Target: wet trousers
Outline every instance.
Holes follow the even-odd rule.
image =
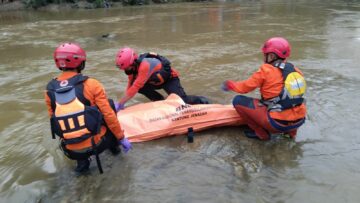
[[[273,133],[285,133],[289,134],[293,138],[297,137],[296,136],[298,126],[296,122],[302,122],[300,125],[303,123],[303,120],[294,122],[282,121],[272,119],[269,115],[267,107],[261,103],[259,99],[248,97],[241,95],[237,95],[233,100],[233,104],[236,110],[250,128],[254,130],[259,139],[266,140],[270,139],[270,135]],[[279,129],[278,130],[279,126],[284,128]]]
[[[87,159],[92,155],[101,154],[104,150],[108,149],[112,150],[118,147],[118,141],[116,137],[111,131],[108,127],[104,121],[104,126],[106,127],[106,131],[105,134],[101,139],[96,145],[96,153],[93,148],[90,148],[86,150],[80,151],[76,151],[68,150],[63,142],[61,142],[60,146],[66,156],[74,160],[83,160]],[[109,99],[109,103],[112,109],[116,112],[115,110],[115,106],[113,100]]]

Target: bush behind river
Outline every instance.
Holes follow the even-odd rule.
[[[122,6],[144,5],[149,4],[173,3],[180,2],[190,2],[205,1],[203,0],[1,0],[0,11],[15,10],[28,9],[36,9],[50,7],[57,7],[78,8],[89,9],[100,8],[104,8]]]

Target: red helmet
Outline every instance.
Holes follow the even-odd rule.
[[[56,65],[59,68],[66,68],[73,69],[78,67],[83,62],[86,60],[86,54],[84,50],[77,44],[73,43],[62,43],[64,44],[60,44],[55,50],[53,55]]]
[[[270,53],[274,53],[279,57],[284,59],[289,57],[290,55],[291,49],[290,45],[287,40],[281,37],[275,37],[267,40],[264,44],[262,48],[262,52],[265,54]]]
[[[134,50],[128,47],[124,47],[117,52],[116,57],[116,66],[118,66],[121,70],[125,70],[126,69],[134,63],[134,62],[138,57]]]

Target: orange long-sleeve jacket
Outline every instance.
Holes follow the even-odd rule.
[[[108,127],[111,131],[116,137],[116,138],[120,140],[124,137],[123,132],[117,119],[117,117],[114,111],[111,107],[108,101],[104,88],[100,82],[92,78],[88,78],[84,83],[83,93],[85,98],[91,102],[91,106],[97,106],[102,114],[105,121]],[[80,150],[91,147],[91,140],[90,138],[80,143],[74,144],[69,144],[65,146],[70,150]],[[56,79],[59,81],[65,80],[71,78],[77,74],[76,72],[64,72]],[[45,100],[47,107],[50,118],[54,113],[51,107],[51,102],[46,90],[45,95]],[[99,134],[95,135],[94,140],[97,144],[106,133],[106,127],[101,125],[101,129]]]
[[[234,91],[243,94],[248,93],[256,89],[256,88],[260,88],[260,92],[263,99],[265,100],[273,98],[279,95],[282,90],[284,86],[284,83],[281,70],[275,67],[270,64],[263,64],[251,77],[246,80],[241,81],[237,82],[232,81],[233,84],[231,88]],[[270,112],[270,116],[275,119],[283,120],[288,121],[293,121],[304,118],[306,115],[306,107],[304,103],[298,106],[278,112]],[[303,75],[301,71],[297,68],[294,69],[302,75]]]

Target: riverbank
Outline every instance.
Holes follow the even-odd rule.
[[[0,5],[0,12],[3,11],[9,11],[22,10],[26,9],[25,4],[24,4],[20,1],[15,1],[13,2],[2,2]]]
[[[105,7],[117,7],[122,6],[125,4],[122,2],[106,2],[105,4],[103,0],[96,0],[93,2],[83,1],[79,1],[72,3],[67,2],[59,3],[46,3],[46,0],[28,0],[26,1],[21,1],[5,2],[0,4],[0,12],[3,11],[7,11],[28,10],[51,10],[74,9],[91,9]]]
[[[115,1],[99,0],[75,1],[74,3],[63,1],[60,3],[51,3],[46,0],[17,0],[13,1],[9,0],[2,0],[0,4],[0,12],[4,11],[8,11],[27,10],[27,9],[34,10],[32,9],[39,10],[52,10],[57,11],[55,10],[72,9],[86,9],[105,8],[127,6],[143,5],[152,4],[172,3],[181,2],[188,2],[205,1],[203,0],[121,0]]]

